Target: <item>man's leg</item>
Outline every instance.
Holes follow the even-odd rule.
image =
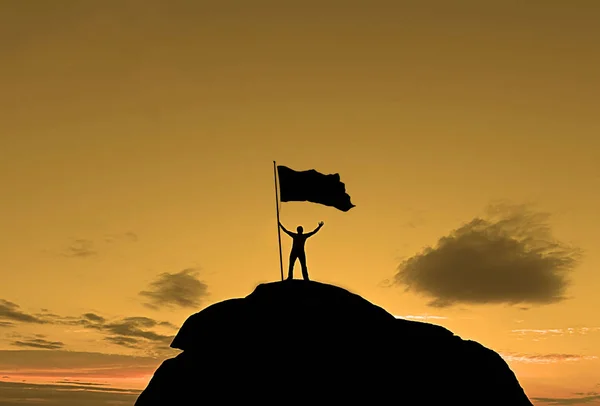
[[[292,280],[293,278],[293,270],[294,264],[298,256],[296,253],[292,251],[290,254],[289,263],[288,280]]]
[[[302,270],[303,279],[307,281],[309,281],[309,279],[306,261],[306,256],[304,252],[300,254],[299,253],[298,257],[300,261]]]

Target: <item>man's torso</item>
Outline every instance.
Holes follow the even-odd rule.
[[[293,238],[293,240],[292,251],[296,252],[300,252],[304,251],[305,245],[306,239],[307,241],[307,236],[303,235],[296,234]]]

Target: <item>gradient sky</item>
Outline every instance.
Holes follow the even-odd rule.
[[[45,398],[50,405],[130,403],[163,359],[176,353],[166,349],[181,323],[191,314],[212,303],[249,294],[258,283],[280,279],[272,160],[295,169],[339,173],[356,207],[347,213],[311,203],[282,203],[281,220],[290,229],[299,224],[310,230],[322,219],[326,226],[306,244],[310,277],[349,289],[397,315],[442,324],[465,339],[474,339],[502,354],[536,405],[600,404],[600,340],[599,299],[600,160],[600,4],[596,1],[275,1],[144,1],[2,0],[0,4],[0,228],[0,403],[11,405],[24,398]],[[290,247],[289,237],[282,235],[284,260]],[[74,386],[91,388],[71,393]]]

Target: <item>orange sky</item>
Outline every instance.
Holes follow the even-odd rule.
[[[41,398],[55,390],[21,383],[89,382],[117,388],[142,388],[160,361],[173,352],[164,349],[185,318],[205,306],[230,297],[247,295],[258,283],[279,279],[272,160],[298,170],[314,168],[324,173],[339,173],[357,207],[346,213],[310,203],[282,203],[281,220],[290,229],[299,224],[310,230],[322,219],[326,226],[306,245],[311,278],[348,288],[398,316],[430,320],[502,353],[531,398],[568,398],[569,404],[600,404],[600,323],[594,309],[598,307],[600,202],[599,76],[600,4],[594,1],[372,1],[368,2],[182,1],[4,1],[0,3],[0,180],[3,190],[0,208],[0,401],[36,391]],[[415,280],[412,291],[391,283],[403,264],[437,274],[424,248],[431,247],[461,286],[472,286],[475,300],[434,281]],[[545,262],[535,258],[521,269],[488,239],[497,231],[518,237],[520,248],[532,255],[530,242],[560,241],[568,248]],[[554,278],[562,265],[570,281],[563,295],[550,304]],[[489,206],[503,200],[522,208],[490,215]],[[467,245],[474,234],[479,256],[452,256]],[[189,288],[176,302],[168,287],[180,282]],[[104,396],[132,396],[104,391],[89,393],[100,405]],[[457,299],[444,308],[429,306],[436,299]],[[531,232],[539,221],[550,226],[545,234]],[[288,236],[282,235],[284,256],[290,248]],[[478,228],[470,222],[478,217],[488,221]],[[566,404],[533,399],[536,405]],[[538,211],[549,216],[528,222]],[[564,254],[580,254],[565,262]]]

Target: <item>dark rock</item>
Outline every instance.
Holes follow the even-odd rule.
[[[296,280],[259,285],[248,297],[217,303],[188,318],[170,346],[184,351],[176,357],[164,361],[134,406],[229,404],[236,402],[265,404],[332,404],[361,402],[366,404],[439,405],[532,406],[512,371],[498,354],[473,341],[463,340],[445,328],[431,324],[397,319],[383,309],[341,288],[325,284]]]

